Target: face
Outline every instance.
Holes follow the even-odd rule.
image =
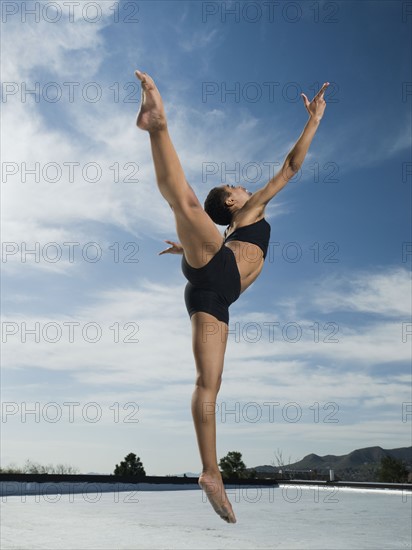
[[[252,194],[245,188],[241,186],[227,185],[223,186],[230,194],[230,198],[234,200],[235,204],[240,208],[244,205]]]

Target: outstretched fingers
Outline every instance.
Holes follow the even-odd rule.
[[[304,93],[301,93],[301,96],[303,100],[305,107],[308,108],[310,104],[310,103],[307,97]]]
[[[178,243],[173,241],[167,240],[163,241],[171,245],[173,245],[172,246],[158,253],[158,255],[166,254],[167,253],[176,254],[180,254],[183,250],[182,246]]]
[[[307,109],[309,109],[311,103],[315,102],[316,103],[320,100],[324,100],[324,93],[327,88],[330,84],[329,82],[325,82],[321,88],[311,101],[310,102],[308,98],[304,93],[300,93],[303,100],[304,104]]]
[[[327,88],[330,84],[331,83],[327,82],[323,84],[323,85],[317,94],[315,95],[314,100],[321,99],[323,99],[324,93]]]
[[[300,93],[302,98],[306,109],[311,117],[315,117],[318,121],[322,118],[324,110],[325,110],[326,104],[324,97],[324,93],[327,88],[330,84],[329,82],[325,82],[321,88],[311,101],[310,101],[304,93]]]

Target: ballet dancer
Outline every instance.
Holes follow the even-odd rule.
[[[225,491],[216,456],[216,427],[214,410],[221,383],[228,332],[229,307],[256,279],[262,271],[270,237],[270,225],[264,218],[266,206],[299,170],[322,118],[326,105],[323,94],[330,83],[326,82],[310,102],[304,93],[302,98],[309,117],[299,138],[286,157],[281,168],[265,186],[253,193],[241,186],[221,185],[212,189],[207,196],[203,208],[187,180],[169,134],[165,110],[160,93],[154,81],[147,73],[136,70],[135,74],[141,83],[141,102],[136,122],[139,128],[149,133],[150,142],[158,188],[174,213],[177,233],[180,242],[164,241],[172,246],[159,253],[182,254],[182,271],[187,280],[184,297],[192,328],[192,346],[196,368],[196,378],[191,405],[192,413],[203,470],[198,481],[217,514],[228,523],[236,523],[236,517]],[[215,224],[227,226],[223,237]]]

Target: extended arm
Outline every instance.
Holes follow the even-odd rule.
[[[304,160],[313,138],[318,128],[326,106],[323,96],[325,90],[329,85],[329,83],[325,83],[310,103],[305,94],[302,94],[305,106],[309,114],[309,118],[299,138],[293,147],[287,155],[283,164],[279,171],[266,185],[251,196],[244,208],[248,210],[256,210],[261,213],[267,204],[288,182],[299,170]]]

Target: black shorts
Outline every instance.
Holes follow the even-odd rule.
[[[190,317],[197,312],[205,312],[214,316],[219,320],[228,324],[229,320],[229,306],[239,298],[241,287],[240,276],[233,250],[223,244],[219,251],[215,254],[207,264],[200,268],[193,268],[187,262],[183,253],[181,268],[182,266],[182,271],[188,282],[185,288],[184,297],[187,310]]]

